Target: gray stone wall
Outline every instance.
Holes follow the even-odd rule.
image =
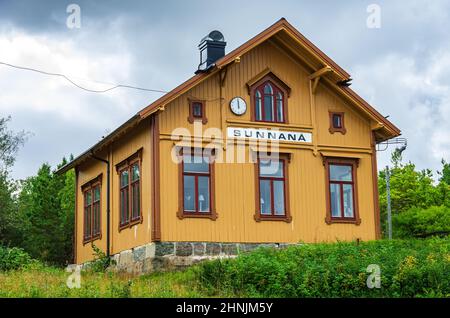
[[[240,253],[248,252],[260,247],[284,248],[290,244],[278,243],[231,243],[209,242],[156,242],[126,250],[112,256],[112,260],[115,265],[111,266],[113,270],[137,274],[176,269],[192,265],[201,261],[222,258],[228,258],[235,257]]]

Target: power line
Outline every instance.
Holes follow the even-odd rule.
[[[125,88],[146,91],[161,93],[167,93],[167,91],[138,87],[130,85],[120,84],[114,84],[106,83],[95,81],[95,82],[103,84],[114,85],[114,86],[104,90],[96,90],[90,89],[83,87],[75,82],[65,75],[60,73],[54,73],[48,72],[33,68],[15,65],[3,62],[0,61],[0,64],[3,65],[22,70],[25,70],[35,72],[46,75],[61,77],[63,78],[78,88],[89,92],[96,93],[103,93],[119,88]]]

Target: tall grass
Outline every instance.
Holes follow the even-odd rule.
[[[307,244],[279,250],[261,248],[233,259],[225,259],[206,262],[182,271],[155,273],[138,277],[120,273],[88,271],[82,272],[80,288],[68,288],[66,283],[70,274],[63,269],[46,266],[38,262],[27,262],[18,268],[0,271],[0,297],[117,297],[121,298],[132,297],[450,297],[450,238],[432,238],[424,240],[404,240],[325,244]],[[371,264],[379,265],[381,272],[381,288],[368,288],[366,283],[369,275],[366,268]]]
[[[196,286],[192,270],[188,270],[176,272],[158,273],[140,276],[135,276],[110,272],[102,272],[85,271],[81,272],[81,279],[80,288],[69,288],[66,283],[70,274],[63,269],[45,266],[41,264],[36,264],[17,270],[13,270],[4,272],[0,272],[0,297],[28,297],[51,298],[81,297],[86,298],[100,298],[155,297],[200,297],[204,296],[200,292]]]
[[[379,241],[360,243],[315,244],[291,247],[283,250],[259,249],[249,254],[244,254],[233,260],[218,260],[200,265],[196,272],[198,280],[204,288],[212,294],[219,292],[230,295],[264,297],[450,297],[450,239],[433,238],[425,240],[407,240]],[[368,274],[367,267],[371,264],[379,265],[381,272],[381,288],[368,288],[367,283]]]

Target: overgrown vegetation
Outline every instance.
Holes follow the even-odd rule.
[[[61,269],[42,265],[40,262],[32,262],[25,266],[7,271],[0,271],[0,297],[208,297],[412,297],[450,297],[450,238],[428,238],[430,239],[388,240],[360,243],[308,244],[280,250],[261,248],[247,254],[241,254],[237,259],[226,259],[203,263],[183,271],[159,273],[137,277],[109,272],[98,272],[90,270],[82,272],[80,288],[68,288],[66,282],[70,274]],[[381,274],[381,288],[368,288],[366,283],[371,273],[367,272],[367,267],[372,264],[380,265]]]
[[[408,217],[408,215],[416,214],[429,215],[434,213],[441,212],[438,217],[444,216],[448,218],[449,209],[432,208],[432,207],[445,207],[450,208],[450,165],[446,161],[442,160],[442,169],[436,172],[440,179],[434,180],[432,171],[429,169],[418,171],[413,163],[402,163],[402,159],[398,152],[394,151],[392,158],[392,166],[390,170],[391,175],[390,179],[392,212],[393,218],[399,220],[396,224],[402,224],[402,228],[393,227],[393,233],[394,237],[416,237],[418,233],[414,231],[409,233],[405,232],[406,227],[413,227],[413,224],[408,225],[404,223],[408,221],[413,222],[413,218]],[[385,170],[381,170],[379,174],[378,182],[380,198],[381,221],[383,233],[387,231],[387,211],[386,176]],[[403,217],[400,216],[408,211],[414,211]],[[418,213],[419,209],[425,211]],[[430,207],[432,210],[425,212]]]
[[[81,277],[80,288],[68,288],[66,282],[70,274],[61,268],[47,266],[37,263],[18,270],[14,270],[6,272],[0,271],[0,298],[9,297],[30,297],[59,298],[76,297],[89,298],[110,297],[117,298],[140,297],[205,297],[207,296],[198,289],[192,269],[179,272],[156,273],[139,277],[108,272],[103,273],[88,271],[81,273]]]
[[[98,247],[94,244],[92,244],[93,253],[94,259],[90,264],[89,266],[89,270],[93,272],[105,272],[110,265],[115,265],[114,260],[108,258],[106,254]]]
[[[58,265],[63,265],[69,263],[73,258],[72,251],[73,237],[75,200],[74,193],[75,187],[74,172],[72,171],[63,176],[57,175],[53,172],[48,164],[43,164],[39,170],[36,176],[30,177],[23,181],[21,185],[21,191],[18,197],[18,213],[21,223],[17,230],[21,234],[19,242],[15,242],[17,246],[23,247],[33,257],[48,263]],[[64,159],[60,166],[68,162]]]
[[[49,164],[42,164],[36,175],[20,181],[13,180],[10,176],[10,169],[14,163],[18,149],[25,142],[28,135],[24,132],[15,133],[6,128],[10,118],[0,118],[0,245],[20,247],[26,251],[31,257],[50,264],[59,265],[64,265],[72,261],[74,222],[75,190],[75,178],[73,170],[62,176],[56,175]],[[66,164],[67,160],[63,159],[59,166]]]
[[[393,228],[395,228],[395,237],[400,238],[418,237],[441,236],[446,236],[450,234],[450,208],[443,206],[438,207],[434,206],[427,209],[412,208],[405,212],[393,216]]]
[[[211,294],[224,293],[231,296],[270,297],[450,297],[450,239],[433,238],[425,240],[408,240],[378,241],[359,243],[314,244],[292,247],[283,250],[261,249],[249,254],[244,254],[235,259],[218,260],[201,264],[197,271],[197,279]],[[381,270],[381,288],[368,289],[366,282],[369,275],[366,268],[371,264],[378,264]]]
[[[18,240],[17,229],[19,225],[19,221],[16,216],[17,214],[17,196],[14,194],[18,191],[17,183],[9,177],[10,169],[14,163],[18,149],[25,141],[27,136],[25,132],[16,133],[9,130],[7,125],[10,120],[10,116],[6,118],[0,118],[0,244]]]
[[[15,248],[8,248],[0,246],[0,271],[6,271],[19,269],[29,265],[33,262],[32,258],[22,249],[14,247]]]
[[[27,138],[27,133],[23,131],[18,132],[14,132],[9,130],[7,125],[11,118],[10,116],[5,118],[0,118],[0,171],[7,171],[14,164],[16,157],[17,152],[20,146],[23,145]]]
[[[438,180],[434,180],[432,171],[428,169],[418,171],[413,163],[403,163],[399,153],[395,151],[392,158],[391,179],[391,190],[394,236],[403,240],[360,243],[316,244],[279,250],[261,249],[233,260],[224,260],[205,263],[183,272],[159,273],[136,278],[112,273],[105,270],[109,262],[102,251],[94,247],[96,259],[88,272],[83,272],[81,288],[70,289],[66,285],[68,274],[61,266],[72,262],[75,196],[75,176],[73,170],[59,177],[49,164],[42,164],[36,175],[20,181],[13,180],[10,176],[10,170],[15,160],[17,151],[27,138],[27,134],[23,132],[14,133],[6,128],[10,118],[0,118],[0,297],[189,297],[218,296],[313,297],[450,297],[450,266],[450,238],[426,238],[430,236],[445,237],[450,231],[450,164],[443,160]],[[371,264],[377,264],[381,266],[382,289],[370,289],[366,287],[367,266]],[[386,229],[386,192],[385,171],[379,171],[379,186],[382,229]],[[58,167],[67,163],[65,158]]]

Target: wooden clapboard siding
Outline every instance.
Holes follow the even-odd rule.
[[[167,105],[164,111],[160,113],[162,140],[160,152],[161,174],[161,232],[163,241],[210,241],[233,242],[312,242],[359,239],[367,240],[375,238],[371,152],[371,137],[370,120],[345,102],[324,84],[319,84],[316,94],[316,123],[312,122],[307,68],[299,61],[294,60],[273,43],[266,42],[241,57],[240,63],[233,64],[228,70],[222,93],[222,103],[224,118],[220,118],[221,105],[220,96],[219,75],[213,76]],[[311,146],[293,145],[280,151],[289,151],[293,155],[289,167],[289,188],[292,223],[266,221],[258,222],[254,221],[255,205],[254,169],[252,163],[217,163],[215,167],[215,185],[217,220],[201,219],[178,219],[175,214],[178,209],[178,166],[169,158],[174,143],[168,137],[175,128],[182,127],[193,133],[193,126],[187,122],[188,112],[188,98],[211,100],[206,102],[208,123],[200,126],[204,129],[220,127],[224,135],[227,126],[246,126],[250,120],[250,109],[242,116],[234,116],[229,109],[229,102],[235,95],[245,99],[249,108],[251,106],[246,83],[268,68],[293,89],[288,103],[289,123],[278,128],[282,130],[300,130],[309,131],[313,125],[317,130],[318,150],[334,151],[342,154],[343,158],[348,155],[361,157],[357,175],[358,180],[359,212],[362,221],[360,225],[348,224],[326,224],[325,172],[320,154],[314,155]],[[329,133],[329,111],[345,112],[346,135]],[[272,126],[266,123],[265,127]]]
[[[150,120],[145,120],[132,130],[115,142],[110,149],[103,150],[98,156],[110,160],[111,174],[111,255],[124,250],[148,243],[150,241],[151,229],[151,210],[152,205],[151,186],[151,151],[150,142],[151,138],[150,129]],[[141,148],[143,148],[141,168],[141,211],[143,219],[142,223],[136,225],[119,231],[119,177],[116,171],[116,165],[134,153]],[[101,194],[101,219],[102,239],[92,242],[104,251],[106,251],[106,168],[105,164],[96,160],[90,159],[79,167],[79,173],[77,189],[78,193],[77,210],[77,263],[82,263],[93,259],[93,251],[90,243],[85,245],[82,240],[83,236],[83,197],[80,186],[102,172],[103,175]]]
[[[110,136],[109,145],[95,151],[97,156],[111,160],[111,254],[155,241],[269,242],[290,243],[301,242],[316,242],[359,239],[368,240],[376,239],[378,230],[375,197],[376,178],[372,129],[383,126],[385,130],[378,138],[390,138],[398,133],[388,121],[380,122],[378,112],[375,116],[367,113],[370,106],[358,107],[341,92],[342,88],[331,87],[329,79],[321,79],[314,94],[311,94],[309,76],[316,71],[311,57],[302,59],[301,55],[306,53],[300,49],[296,54],[286,51],[287,34],[266,40],[232,59],[239,57],[238,61],[219,65],[222,69],[198,75],[144,110],[120,130]],[[178,218],[179,186],[179,166],[171,159],[174,142],[171,137],[174,132],[184,135],[203,134],[219,132],[222,136],[226,136],[226,127],[276,128],[287,131],[305,131],[313,134],[313,144],[280,143],[280,152],[291,154],[288,172],[291,222],[269,221],[255,222],[255,173],[254,164],[249,162],[250,146],[244,145],[247,161],[243,163],[215,163],[215,205],[218,216],[216,220],[197,218]],[[329,224],[325,223],[326,211],[326,182],[322,154],[360,159],[357,171],[359,225],[353,224]],[[269,71],[274,74],[290,88],[286,124],[257,123],[251,121],[251,103],[247,83]],[[119,232],[119,180],[115,165],[142,148],[141,177],[141,197],[143,222]],[[93,259],[91,245],[83,245],[83,197],[80,186],[103,172],[101,215],[102,238],[93,242],[102,249],[106,250],[106,165],[84,155],[77,166],[76,259],[79,264]],[[189,100],[203,100],[205,104],[207,123],[189,124]],[[340,132],[330,133],[330,112],[344,113],[345,135]],[[242,116],[235,116],[229,109],[229,101],[236,96],[242,97],[247,103],[247,112]],[[230,148],[222,144],[219,138],[217,147],[224,150],[224,157],[230,153]],[[210,140],[204,139],[201,144],[206,147]],[[159,174],[153,174],[153,169],[158,169]]]

